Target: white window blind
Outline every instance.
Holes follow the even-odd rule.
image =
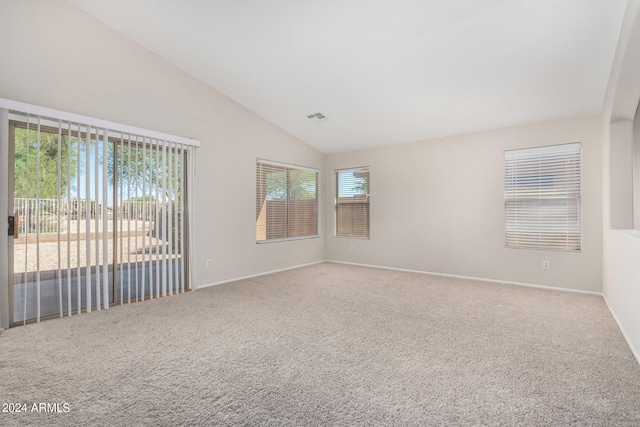
[[[258,160],[256,164],[256,241],[261,242],[318,236],[318,170]]]
[[[505,243],[506,247],[568,251],[581,251],[581,143],[573,143],[561,145],[505,151],[505,206],[506,224]]]
[[[370,238],[370,205],[369,201],[370,181],[370,174],[369,167],[359,167],[361,168],[339,170],[335,170],[336,184],[336,235],[340,237]]]

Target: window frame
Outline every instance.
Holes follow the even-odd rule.
[[[340,168],[334,170],[334,189],[335,193],[334,202],[334,237],[339,238],[369,240],[371,239],[371,201],[370,197],[371,191],[371,166],[360,166],[358,167]],[[341,172],[345,172],[362,170],[366,170],[367,175],[367,191],[365,195],[365,201],[367,205],[366,235],[358,235],[355,233],[340,233],[339,226],[339,198],[340,200],[339,193],[340,181],[339,177]]]
[[[569,143],[510,150],[504,150],[504,215],[505,227],[504,242],[505,248],[575,253],[581,253],[583,232],[582,217],[582,142]],[[548,205],[547,210],[554,210],[553,202],[566,200],[566,220],[553,222],[542,210],[545,201]],[[510,209],[509,204],[519,200],[525,201],[525,219],[519,226],[517,218],[513,224],[513,216],[518,217],[518,207]],[[553,166],[553,158],[564,152],[566,159],[572,161],[562,174],[561,169]],[[510,166],[510,157],[534,159],[519,162],[520,169],[510,176],[510,167],[516,171],[515,160]],[[524,183],[534,183],[537,176],[537,185],[510,185],[510,181],[519,181],[518,171],[523,171]],[[523,243],[517,243],[518,238],[523,234],[531,236],[537,234],[539,239],[523,238]],[[539,217],[538,224],[534,224],[528,216],[537,211]],[[565,198],[558,197],[558,191],[553,194],[550,190],[555,189],[564,189]],[[538,190],[537,198],[531,190],[520,191],[523,186]],[[564,247],[559,244],[553,244],[553,240],[559,241],[564,235],[565,241]],[[565,184],[562,186],[554,186],[556,180]],[[533,165],[537,156],[538,168]],[[571,235],[577,235],[576,239],[571,239]],[[570,209],[574,209],[575,213],[571,214]]]
[[[321,177],[320,170],[315,168],[256,158],[256,192],[255,196],[256,204],[256,219],[255,230],[256,244],[263,244],[302,240],[312,239],[320,237],[320,183]],[[266,193],[264,201],[259,202],[262,198],[262,193],[261,180],[260,176],[261,172],[260,167],[262,165],[284,169],[287,173],[287,178],[286,182],[287,186],[285,200],[287,204],[285,222],[282,226],[288,235],[290,230],[289,204],[291,200],[301,200],[299,199],[291,199],[291,184],[290,175],[292,171],[305,171],[315,173],[315,198],[310,200],[315,200],[315,234],[288,237],[267,238],[266,223],[266,211],[264,212],[265,218],[265,239],[258,240],[259,226],[258,222],[262,213],[262,208],[258,208],[258,204],[266,202]]]

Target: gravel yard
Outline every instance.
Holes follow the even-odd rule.
[[[158,259],[162,258],[163,244],[168,253],[168,246],[167,242],[152,236],[153,222],[138,220],[128,220],[124,219],[118,225],[122,238],[116,241],[113,237],[113,221],[109,221],[107,230],[109,234],[107,255],[109,264],[113,263],[114,253],[118,254],[118,261],[125,264]],[[99,236],[96,243],[96,225],[93,219],[87,222],[83,220],[72,220],[68,225],[66,217],[62,217],[60,223],[60,268],[65,271],[69,265],[72,269],[79,266],[86,267],[88,252],[90,260],[90,266],[96,266],[96,255],[101,264],[103,257],[103,248],[102,235],[99,230]],[[19,238],[13,241],[14,249],[14,274],[31,273],[39,271],[46,276],[59,268],[58,259],[58,233],[51,232],[39,234],[40,243],[36,243],[36,236],[33,232],[27,236],[21,234]],[[86,231],[90,233],[89,251],[87,251]],[[52,223],[57,222],[55,218]]]
[[[147,236],[134,236],[121,238],[122,249],[118,240],[119,262],[137,262],[145,260],[154,260],[162,257],[162,245],[168,246],[165,241]],[[38,271],[37,244],[33,243],[25,244],[24,242],[14,244],[14,274]],[[86,264],[87,244],[86,240],[60,241],[60,266],[65,271],[69,260],[71,268],[78,267],[78,254],[79,252],[80,266],[85,268]],[[48,241],[39,243],[40,258],[39,263],[39,271],[44,272],[58,269],[58,241]],[[90,266],[96,266],[96,242],[93,238],[90,242]],[[109,263],[113,263],[114,245],[114,239],[108,239],[108,257]],[[102,242],[98,241],[99,261],[102,262],[103,252]],[[156,244],[158,244],[158,252],[156,252]],[[79,243],[80,249],[78,253],[78,244]]]

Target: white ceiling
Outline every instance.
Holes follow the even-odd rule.
[[[259,0],[69,0],[81,8],[261,116],[326,154],[374,146],[406,142],[600,112],[627,0]],[[307,115],[321,112],[328,120],[307,119]]]

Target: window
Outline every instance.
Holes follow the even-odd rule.
[[[565,251],[581,251],[581,174],[580,169],[581,143],[575,143],[553,146],[505,151],[505,208],[506,222],[505,245],[512,248],[543,249]]]
[[[257,243],[286,239],[318,237],[318,170],[258,160],[256,166],[256,239]]]
[[[370,181],[370,176],[369,167],[363,167],[354,169],[336,170],[336,236],[342,237],[363,238],[370,238],[370,205],[369,201]]]

